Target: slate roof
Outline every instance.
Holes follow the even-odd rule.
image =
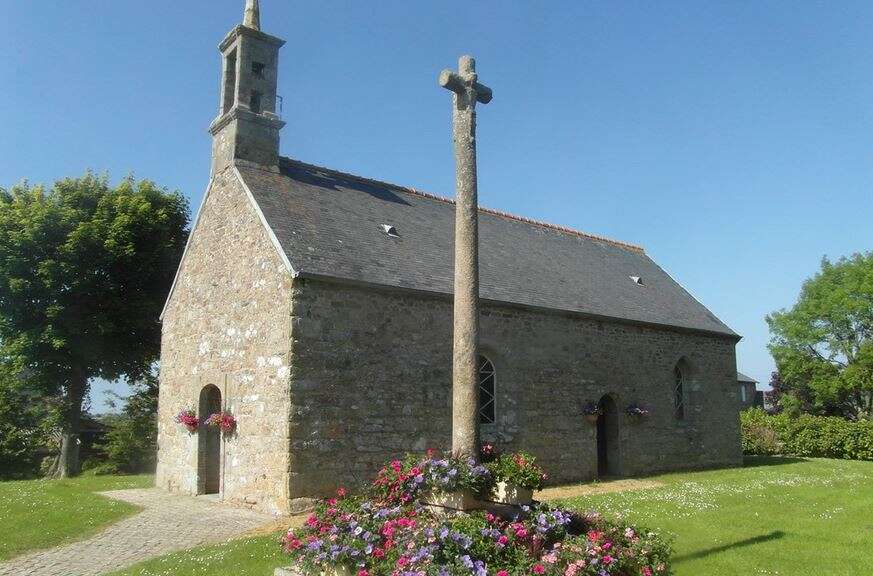
[[[417,191],[283,158],[278,173],[251,165],[237,167],[296,274],[321,277],[447,294],[453,293],[453,254],[454,202]],[[486,300],[565,311],[739,337],[649,258],[641,248],[534,221],[480,208],[480,296]],[[399,236],[390,238],[381,226],[394,225]],[[639,276],[645,286],[637,285],[630,277]]]
[[[757,381],[753,378],[746,375],[740,372],[737,372],[737,382],[753,383],[757,384]]]

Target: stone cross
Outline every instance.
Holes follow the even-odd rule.
[[[467,455],[479,459],[478,386],[479,281],[478,254],[478,217],[475,107],[477,102],[487,104],[493,98],[491,89],[479,83],[475,68],[475,61],[470,55],[459,58],[459,73],[444,69],[439,76],[439,85],[453,92],[453,137],[456,166],[454,308],[453,375],[452,402],[452,453]]]
[[[260,17],[259,0],[246,0],[246,3],[244,17],[244,26],[256,30],[260,30]]]

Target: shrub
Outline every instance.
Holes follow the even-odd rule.
[[[486,464],[492,478],[496,482],[503,481],[526,489],[539,490],[548,476],[541,468],[535,464],[535,458],[531,455],[526,453],[502,454],[495,460]]]
[[[768,415],[759,409],[751,409],[741,413],[744,454],[780,454],[809,457],[819,457],[862,460],[873,460],[873,420],[850,421],[839,417],[829,417],[804,415],[794,418],[786,414]]]
[[[756,408],[742,412],[741,419],[743,453],[751,455],[773,455],[782,453],[782,446],[779,441],[777,432],[772,425],[771,418],[762,410]]]

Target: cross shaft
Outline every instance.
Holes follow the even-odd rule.
[[[492,100],[492,89],[479,83],[474,60],[471,56],[462,56],[459,61],[459,73],[445,70],[439,76],[439,84],[453,93],[453,140],[456,165],[455,246],[452,414],[452,451],[478,459],[480,442],[478,415],[479,384],[478,379],[479,300],[477,164],[476,157],[476,123],[475,106],[477,102],[486,104]]]

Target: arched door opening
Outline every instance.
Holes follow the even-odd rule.
[[[597,467],[598,477],[615,476],[620,475],[619,429],[619,416],[616,404],[612,396],[607,394],[602,397],[599,402],[601,413],[597,419]]]
[[[203,494],[216,494],[220,492],[221,439],[219,428],[203,426],[198,433],[198,493]],[[199,415],[202,422],[212,414],[221,412],[221,392],[215,385],[207,385],[201,391],[199,401]]]

